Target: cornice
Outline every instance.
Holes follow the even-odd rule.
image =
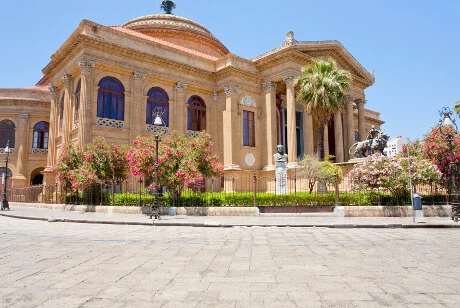
[[[232,66],[227,66],[214,74],[217,82],[226,78],[233,77],[234,77],[245,80],[258,85],[262,82],[262,78],[263,79],[261,75],[251,73]]]
[[[256,66],[260,71],[264,71],[283,64],[287,62],[291,62],[301,65],[299,66],[304,66],[312,62],[313,58],[296,50],[290,48],[288,49],[283,49],[268,57],[260,59],[255,62]]]
[[[55,61],[50,62],[47,67],[43,70],[46,75],[40,82],[40,84],[48,84],[51,76],[56,75],[66,64],[70,60],[70,56],[75,54],[83,48],[89,48],[106,53],[122,57],[127,57],[145,63],[149,63],[153,65],[168,69],[177,73],[183,73],[192,75],[207,80],[214,80],[213,72],[189,66],[189,65],[154,55],[141,52],[137,50],[109,43],[103,40],[91,37],[82,34],[77,36],[69,48],[67,54],[63,54]]]

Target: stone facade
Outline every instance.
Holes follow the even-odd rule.
[[[14,102],[5,97],[6,90],[0,90],[1,119],[12,119],[21,127],[30,127],[37,119],[49,121],[49,149],[45,160],[43,153],[30,155],[30,131],[22,130],[21,144],[29,149],[16,155],[12,168],[17,179],[22,176],[25,186],[35,163],[31,161],[32,157],[43,155],[40,166],[45,169],[45,181],[53,184],[52,168],[55,164],[59,147],[68,142],[87,143],[98,136],[104,136],[109,143],[128,144],[139,135],[150,135],[158,129],[147,122],[147,108],[150,90],[161,89],[167,99],[168,115],[166,132],[177,131],[191,137],[197,135],[197,130],[204,129],[212,136],[216,151],[227,172],[258,169],[273,170],[272,158],[278,144],[284,144],[292,167],[299,156],[316,152],[316,124],[296,99],[295,79],[300,73],[302,67],[311,63],[313,58],[333,58],[341,68],[349,70],[354,78],[347,108],[343,113],[337,114],[325,130],[325,154],[335,154],[339,163],[348,160],[348,151],[358,135],[362,141],[372,124],[378,129],[382,123],[377,112],[365,109],[365,89],[374,83],[374,76],[364,69],[338,41],[302,42],[294,39],[294,33],[290,32],[281,46],[254,59],[245,59],[233,54],[208,30],[196,22],[174,15],[164,14],[139,17],[121,26],[105,26],[84,20],[66,41],[53,55],[48,65],[43,69],[44,77],[39,81],[35,90],[17,90],[14,94],[18,97]],[[105,98],[100,86],[108,77],[123,86],[118,92],[117,105],[112,104],[115,98]],[[33,103],[27,100],[28,93],[40,93],[41,101]],[[251,153],[256,160],[253,166],[246,165],[244,157]],[[20,120],[19,116],[32,106],[38,110],[29,111],[29,120]],[[110,111],[103,111],[106,100],[112,101]],[[198,109],[190,109],[192,101],[202,103]],[[5,113],[3,105],[12,110]]]

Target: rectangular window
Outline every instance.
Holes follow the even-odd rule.
[[[244,109],[243,114],[243,144],[244,146],[248,146],[255,147],[255,129],[254,116],[254,112],[246,111]]]

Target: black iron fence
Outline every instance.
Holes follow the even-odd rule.
[[[244,172],[239,175],[207,179],[201,182],[183,188],[179,196],[174,196],[168,191],[168,187],[162,187],[159,196],[160,205],[165,206],[294,206],[321,205],[411,205],[410,192],[404,191],[397,193],[393,191],[379,187],[375,187],[364,190],[352,190],[350,178],[346,178],[340,183],[333,183],[326,185],[326,191],[318,194],[318,184],[305,177],[289,174],[285,180],[285,185],[283,189],[277,189],[277,178],[264,172]],[[149,188],[149,183],[133,178],[127,181],[115,181],[111,183],[100,183],[85,191],[71,190],[64,189],[58,185],[42,185],[20,188],[8,189],[8,200],[14,202],[95,205],[151,206],[154,199],[154,191]],[[432,183],[414,184],[414,191],[421,195],[423,204],[441,205],[448,203],[448,194],[446,189],[438,184]]]

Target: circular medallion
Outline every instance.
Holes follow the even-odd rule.
[[[253,153],[247,153],[245,156],[245,161],[247,165],[251,167],[252,166],[254,165],[255,161],[255,157]]]

